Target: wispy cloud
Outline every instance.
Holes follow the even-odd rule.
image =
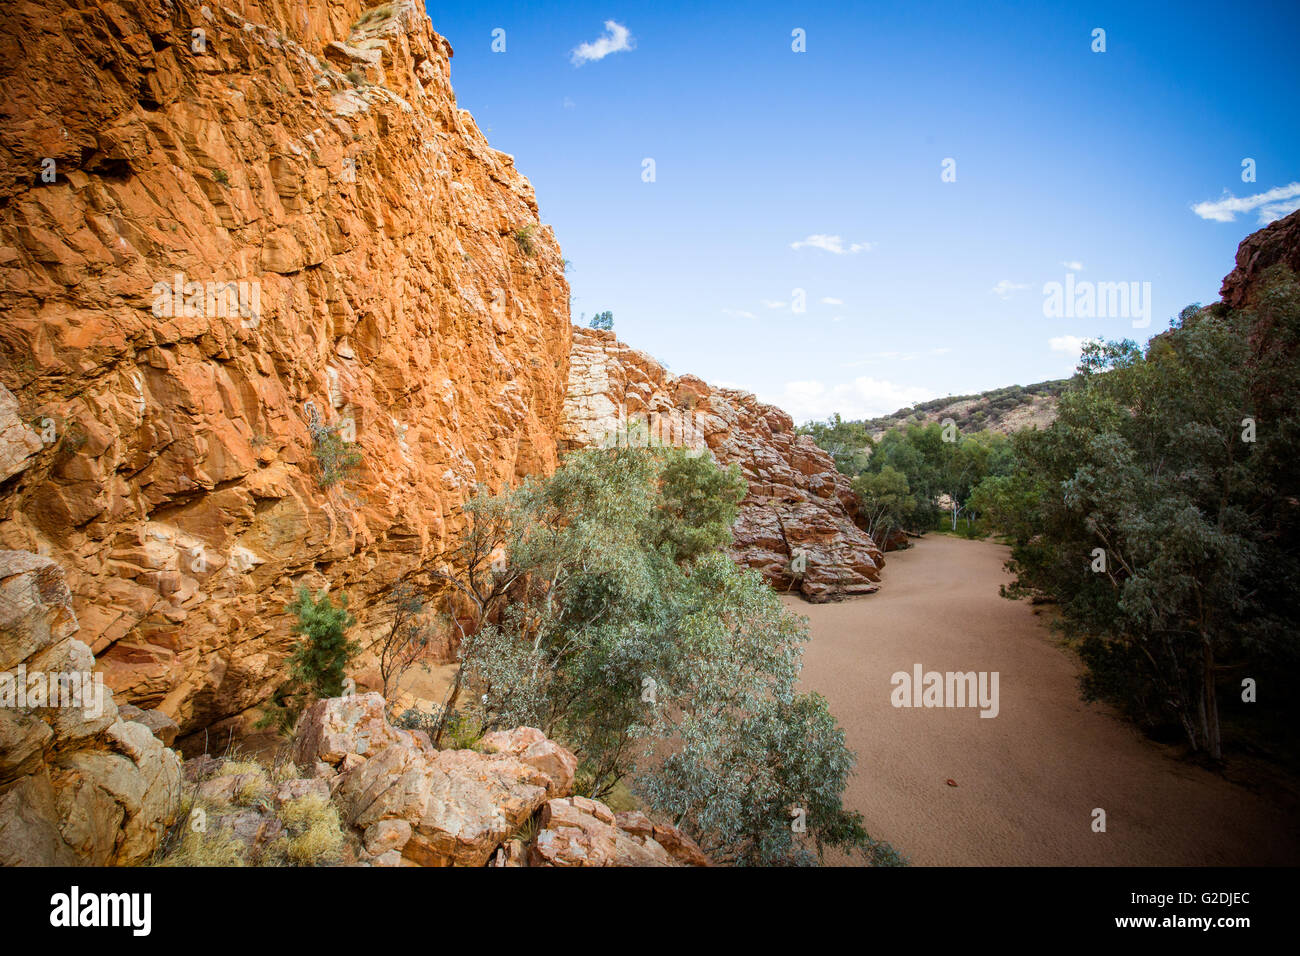
[[[951,348],[944,347],[931,349],[927,351],[912,351],[908,352],[894,351],[882,351],[868,354],[861,359],[852,362],[842,363],[841,368],[852,368],[875,364],[904,362],[913,361],[926,355],[940,355],[952,352]]]
[[[1061,265],[1069,271],[1074,272],[1084,271],[1084,267],[1083,263],[1077,260],[1066,260],[1061,262]]]
[[[867,242],[857,243],[852,243],[846,246],[843,239],[839,235],[813,234],[806,238],[789,244],[791,249],[809,248],[817,248],[837,255],[854,254],[864,251],[870,251],[876,244]]]
[[[765,299],[760,302],[766,309],[782,309],[787,307],[788,303],[784,301],[768,300]]]
[[[1065,353],[1076,358],[1080,355],[1084,346],[1094,340],[1077,336],[1065,335],[1050,338],[1048,344],[1051,351]]]
[[[1258,210],[1258,225],[1266,225],[1300,208],[1300,182],[1294,182],[1288,185],[1276,187],[1265,192],[1246,197],[1235,197],[1225,191],[1224,197],[1218,201],[1198,203],[1192,207],[1193,212],[1203,219],[1219,222],[1233,222],[1238,213],[1245,213]]]
[[[848,382],[829,385],[816,380],[787,382],[775,402],[799,421],[814,419],[824,419],[837,412],[848,418],[875,417],[935,397],[935,393],[926,388],[907,386],[863,376],[859,376]]]
[[[1003,299],[1007,299],[1015,292],[1025,290],[1029,288],[1028,284],[1014,282],[1008,279],[1001,279],[990,291]]]
[[[843,300],[833,297],[824,297],[820,299],[821,304],[832,305],[844,305]]]
[[[613,53],[635,49],[635,41],[627,28],[613,20],[606,20],[605,25],[606,33],[597,40],[579,45],[571,52],[571,61],[576,67],[588,62],[598,61]]]
[[[733,317],[753,319],[757,317],[752,313],[747,311],[730,309],[722,309],[723,314]]]

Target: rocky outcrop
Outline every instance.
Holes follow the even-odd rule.
[[[579,796],[549,800],[540,814],[542,828],[528,852],[528,865],[561,867],[624,866],[664,867],[673,866],[708,866],[708,861],[696,844],[675,827],[653,824],[643,813],[637,812],[615,814],[601,802]]]
[[[1223,302],[1233,308],[1241,308],[1248,305],[1261,273],[1270,267],[1279,264],[1287,265],[1293,273],[1300,275],[1300,209],[1245,238],[1239,245],[1235,259],[1236,267],[1223,279],[1219,296]]]
[[[739,562],[758,569],[778,590],[794,589],[814,602],[875,591],[884,562],[881,552],[856,522],[857,504],[848,479],[836,470],[832,459],[809,437],[796,434],[791,416],[743,391],[712,387],[692,375],[672,376],[654,359],[619,342],[612,332],[575,328],[561,442],[563,450],[614,443],[662,442],[708,451],[721,465],[737,464],[750,486],[733,527],[733,553]]]
[[[293,759],[300,771],[314,765],[315,777],[292,781],[296,787],[327,786],[341,817],[355,835],[359,862],[379,866],[552,866],[644,866],[708,865],[708,860],[690,838],[674,827],[655,823],[640,811],[617,815],[603,803],[572,794],[577,766],[574,754],[531,727],[484,734],[473,750],[435,750],[425,734],[393,728],[384,717],[383,700],[377,693],[322,700],[302,716],[295,734]],[[209,777],[203,799],[227,804],[252,784],[241,775]],[[536,816],[539,827],[531,843],[520,837],[526,823]],[[261,812],[261,823],[274,828],[270,807]],[[296,791],[280,797],[298,799],[305,795]],[[195,772],[210,775],[205,766]]]
[[[183,735],[219,723],[265,700],[283,679],[290,638],[285,607],[298,585],[347,591],[363,645],[385,627],[383,600],[399,576],[418,577],[455,538],[462,502],[479,481],[493,487],[554,466],[569,354],[568,290],[558,247],[512,157],[493,149],[455,100],[449,79],[452,51],[417,2],[234,0],[226,3],[71,0],[36,0],[0,7],[4,96],[0,113],[0,249],[0,546],[48,554],[64,565],[83,639],[121,698],[173,717]],[[313,450],[312,421],[355,441],[361,462],[355,476],[326,489]]]
[[[24,552],[4,551],[0,553],[0,865],[134,865],[148,860],[176,815],[180,800],[180,760],[143,724],[122,718],[111,694],[92,678],[94,663],[89,646],[72,636],[79,629],[62,570],[48,558]]]

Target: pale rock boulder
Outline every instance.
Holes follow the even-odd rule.
[[[297,766],[312,767],[319,761],[338,768],[350,757],[346,770],[393,744],[416,747],[420,742],[411,732],[392,727],[387,720],[385,699],[378,692],[318,700],[303,713],[295,730],[292,758]]]
[[[485,752],[498,752],[508,754],[543,773],[550,781],[550,788],[553,793],[565,794],[573,791],[577,766],[577,758],[570,750],[550,740],[539,729],[523,727],[511,730],[491,732],[481,738],[480,749]]]
[[[177,814],[180,802],[181,767],[179,758],[143,724],[121,719],[110,693],[100,699],[85,694],[79,703],[48,701],[49,707],[0,707],[0,865],[137,865],[148,860]],[[78,624],[61,568],[49,558],[25,552],[0,551],[0,670],[12,676],[23,665],[28,676],[89,672],[95,664],[89,648],[74,637]]]
[[[342,777],[334,794],[346,821],[370,834],[373,827],[383,821],[398,820],[408,823],[412,832],[401,849],[403,858],[422,866],[483,866],[497,848],[551,796],[549,776],[507,754],[482,754],[467,750],[430,752],[410,746],[391,745]]]
[[[692,866],[708,866],[712,863],[695,842],[678,828],[668,824],[654,823],[643,811],[626,811],[615,814],[615,824],[634,838],[642,841],[652,839],[666,850],[671,857],[681,865]]]
[[[397,852],[404,864],[427,866],[482,866],[547,800],[571,793],[577,762],[575,756],[531,727],[486,734],[480,745],[481,750],[433,750],[424,735],[393,728],[386,720],[383,698],[373,693],[318,701],[304,715],[297,728],[293,748],[295,764],[325,768],[330,791],[344,821],[361,832],[366,851],[376,866]]]
[[[615,866],[662,867],[679,865],[651,835],[637,837],[617,826],[615,814],[603,803],[579,796],[549,800],[543,809],[540,820],[542,827],[530,851],[529,865],[565,867]]]

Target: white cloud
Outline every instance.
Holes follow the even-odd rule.
[[[805,239],[791,243],[790,248],[795,249],[806,248],[816,248],[839,255],[869,251],[874,247],[875,243],[852,243],[846,248],[843,240],[839,235],[812,234]]]
[[[1224,198],[1214,202],[1202,202],[1191,207],[1194,213],[1204,219],[1219,222],[1233,222],[1237,214],[1258,210],[1258,221],[1260,225],[1265,225],[1290,213],[1300,207],[1300,182],[1294,182],[1286,186],[1280,186],[1252,196],[1238,198],[1225,191]]]
[[[576,105],[574,101],[570,98],[566,96],[563,100],[562,104],[564,109],[569,110],[574,109]]]
[[[783,301],[767,300],[765,299],[760,301],[764,307],[768,309],[784,309],[789,303]]]
[[[1007,279],[1002,279],[989,291],[1007,300],[1014,292],[1025,290],[1029,288],[1029,284],[1017,283]]]
[[[1052,351],[1065,353],[1077,359],[1085,345],[1094,340],[1070,335],[1049,338],[1049,347]]]
[[[1285,201],[1260,207],[1258,217],[1258,223],[1262,226],[1281,219],[1300,208],[1300,196]]]
[[[571,61],[576,67],[588,62],[598,61],[613,53],[635,49],[635,41],[627,28],[612,20],[605,21],[606,34],[594,41],[581,44],[572,51]]]
[[[820,299],[821,304],[832,305],[844,305],[843,300],[833,297],[824,297]]]
[[[1067,260],[1061,262],[1061,265],[1069,271],[1074,272],[1084,271],[1084,265],[1079,260]]]
[[[847,418],[853,419],[879,416],[937,396],[930,389],[899,385],[891,382],[860,376],[848,382],[828,386],[820,381],[799,381],[786,383],[774,403],[786,410],[798,422],[814,419],[824,419],[837,412]]]
[[[734,317],[753,319],[757,317],[752,313],[747,311],[730,309],[722,309],[723,314]]]

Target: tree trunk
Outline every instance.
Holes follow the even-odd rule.
[[[1217,694],[1215,683],[1215,669],[1213,647],[1209,640],[1203,639],[1203,655],[1204,735],[1207,751],[1212,760],[1221,760],[1221,740]]]

